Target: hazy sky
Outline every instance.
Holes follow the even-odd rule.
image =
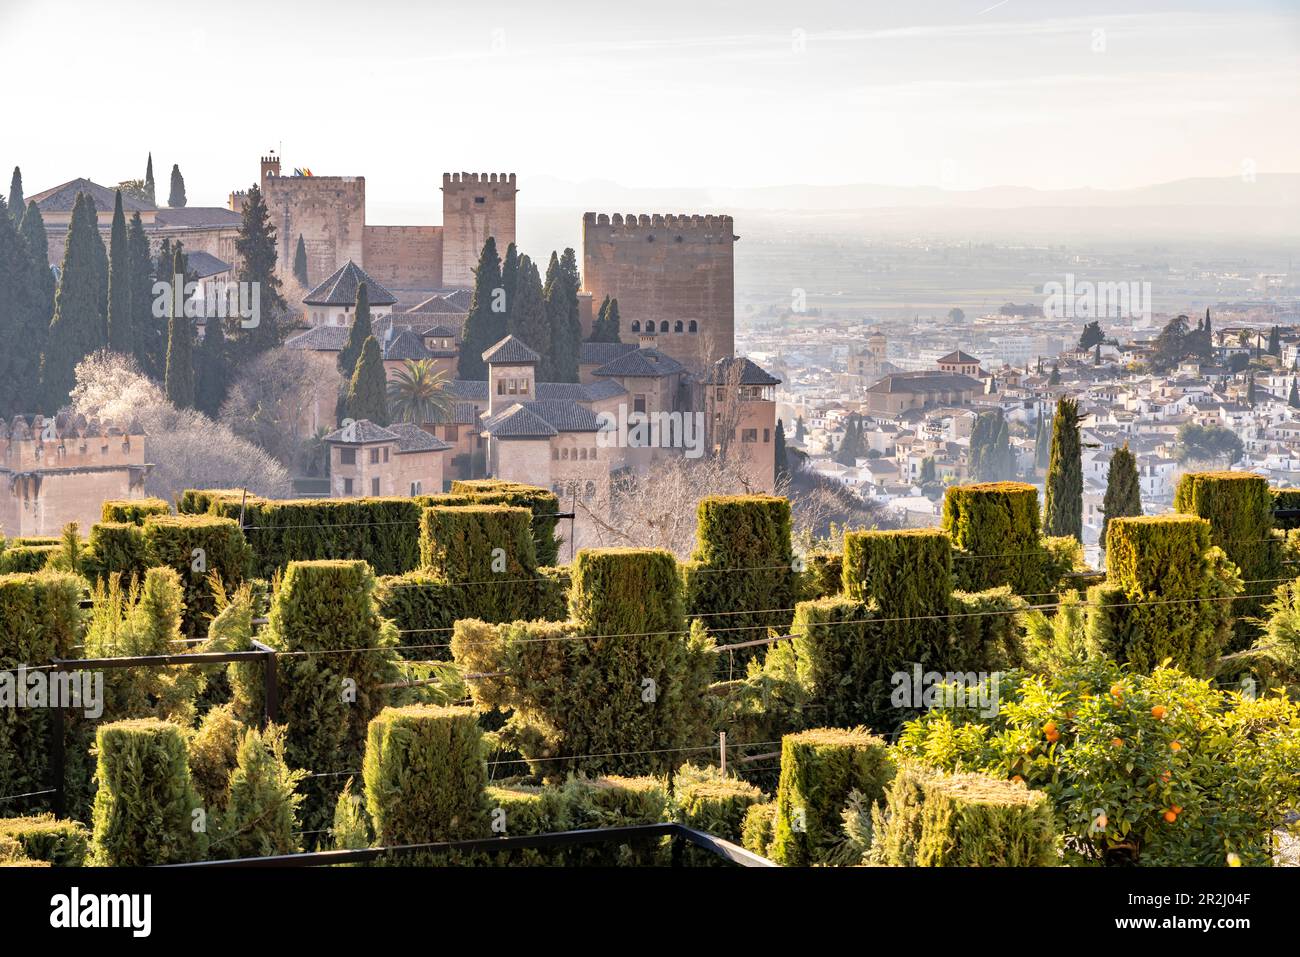
[[[146,150],[152,149],[161,196],[174,161],[185,174],[191,205],[216,205],[255,179],[259,152],[282,145],[286,167],[307,166],[319,174],[365,174],[371,209],[428,204],[412,221],[437,222],[441,170],[515,170],[525,188],[529,177],[611,180],[629,186],[746,186],[864,182],[961,188],[1000,185],[1121,188],[1196,176],[1236,176],[1248,160],[1261,172],[1300,171],[1300,2],[1164,2],[1017,0],[838,2],[552,0],[523,2],[189,0],[0,0],[0,66],[6,91],[0,165],[21,164],[28,194],[82,175],[106,184],[143,175]]]

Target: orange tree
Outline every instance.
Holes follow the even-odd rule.
[[[1048,677],[1013,671],[1001,676],[999,713],[991,719],[963,709],[937,708],[907,725],[899,738],[898,750],[930,765],[951,771],[984,771],[1049,793],[1065,840],[1066,863],[1221,866],[1270,863],[1273,833],[1300,796],[1300,706],[1280,695],[1254,700],[1241,692],[1217,690],[1210,683],[1163,666],[1148,675],[1129,671],[1106,659],[1071,665]]]

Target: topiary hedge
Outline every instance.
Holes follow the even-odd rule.
[[[945,495],[941,528],[950,535],[955,549],[954,579],[958,588],[974,592],[1007,585],[1020,595],[1039,595],[1055,590],[1062,575],[1081,561],[1078,542],[1071,538],[1046,540],[1042,535],[1037,487],[1025,483],[1005,481],[948,487]]]
[[[189,776],[184,732],[178,725],[154,719],[136,719],[100,725],[96,736],[97,764],[90,863],[97,866],[144,866],[202,860],[209,845],[203,818],[194,814],[202,805]]]
[[[168,515],[171,511],[170,506],[164,500],[156,498],[146,498],[131,500],[108,500],[103,502],[101,512],[101,521],[107,523],[128,523],[142,526],[147,517],[153,515]]]
[[[393,644],[397,641],[391,625],[380,618],[373,596],[374,575],[363,561],[291,562],[274,594],[266,627],[258,634],[261,641],[283,653],[276,657],[280,701],[279,722],[286,725],[286,758],[290,767],[314,774],[301,786],[306,797],[301,814],[305,832],[329,827],[338,793],[346,783],[346,772],[360,769],[370,720],[387,704],[388,692],[380,686],[395,679]],[[240,663],[232,666],[230,674],[237,716],[251,726],[263,715],[263,665]]]
[[[911,867],[1038,867],[1057,865],[1057,838],[1052,803],[1046,793],[983,774],[945,774],[906,765],[900,767],[884,796],[883,805],[871,809],[873,843],[866,859],[875,865]]]
[[[1212,674],[1218,657],[1231,637],[1235,610],[1232,596],[1242,593],[1236,570],[1220,549],[1211,546],[1210,523],[1204,519],[1183,515],[1116,518],[1108,523],[1106,584],[1089,588],[1088,636],[1105,654],[1149,672],[1167,658],[1193,675]]]
[[[701,616],[706,628],[714,630],[720,644],[738,643],[767,637],[771,628],[783,633],[789,626],[800,583],[792,549],[790,502],[785,498],[762,495],[743,496],[709,496],[698,503],[696,545],[690,561],[684,565],[686,607],[689,616]],[[744,661],[762,652],[761,645],[736,651],[738,661]]]
[[[746,818],[751,807],[767,800],[761,789],[744,781],[724,775],[718,768],[684,765],[674,774],[671,805],[672,819],[688,826],[736,843],[742,842]]]
[[[45,568],[51,559],[60,552],[62,546],[55,544],[25,545],[11,544],[0,552],[0,574],[14,574],[38,572]]]
[[[84,585],[78,577],[69,573],[43,572],[0,575],[0,676],[0,680],[17,683],[27,677],[14,669],[48,664],[54,657],[72,657],[74,645],[79,641],[85,613],[79,607]],[[4,707],[0,709],[0,795],[24,794],[49,788],[49,708]],[[36,797],[5,802],[6,812],[49,806],[45,797]],[[69,781],[78,776],[75,748],[70,753]]]
[[[683,615],[679,579],[672,554],[661,550],[604,549],[579,551],[573,567],[572,619],[565,622],[515,622],[499,626],[475,620],[458,621],[452,639],[454,658],[472,678],[469,685],[477,707],[514,711],[499,734],[529,760],[534,772],[556,780],[571,770],[605,770],[626,773],[664,772],[678,762],[670,749],[701,744],[712,736],[715,700],[706,695],[715,658],[709,651],[712,644],[698,624],[688,632]]]
[[[777,810],[777,804],[774,800],[750,805],[743,820],[741,843],[744,848],[763,857],[768,856],[774,833]]]
[[[77,820],[58,820],[52,815],[47,814],[28,817],[0,818],[0,845],[8,839],[16,843],[22,855],[31,860],[48,862],[52,866],[79,867],[84,865],[88,850],[89,831]]]
[[[536,604],[536,561],[530,527],[531,513],[523,508],[494,505],[435,506],[425,509],[421,518],[420,550],[422,570],[472,593],[467,599],[490,621],[507,621],[531,616]]]
[[[857,791],[869,802],[879,800],[894,775],[894,767],[884,740],[859,727],[854,729],[822,728],[784,736],[782,741],[781,772],[776,801],[777,809],[770,855],[779,864],[805,866],[829,861],[841,839],[842,814],[851,792]]]
[[[440,504],[435,499],[445,499],[444,504],[468,504],[503,505],[527,508],[533,515],[532,530],[536,560],[539,565],[552,566],[557,563],[560,540],[556,534],[558,519],[553,517],[560,511],[558,498],[552,491],[536,486],[490,479],[453,480],[450,496],[437,496],[425,500],[426,505]],[[464,502],[452,501],[462,497],[466,498]]]
[[[1271,509],[1300,510],[1300,489],[1289,489],[1271,488]],[[1294,517],[1284,517],[1273,515],[1274,527],[1281,530],[1300,529],[1300,516]]]
[[[123,580],[141,579],[150,565],[148,549],[142,528],[135,523],[106,521],[92,525],[89,538],[89,554],[86,562],[88,578],[104,578],[112,574],[119,574]]]
[[[252,557],[248,543],[235,520],[208,515],[149,515],[142,529],[149,564],[171,567],[180,574],[185,589],[183,629],[185,638],[206,636],[208,624],[218,609],[211,576],[217,576],[226,592],[232,592],[247,576]]]
[[[472,708],[419,705],[384,709],[370,722],[363,769],[367,808],[374,825],[376,842],[384,846],[460,840],[485,836],[488,831],[488,808],[484,792],[487,782],[484,741]]]

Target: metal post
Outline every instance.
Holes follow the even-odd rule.
[[[722,774],[725,775],[727,770],[726,741],[726,731],[719,731],[719,738],[720,760],[720,769]]]
[[[276,650],[253,639],[252,646],[262,654],[264,673],[264,725],[278,722],[279,699],[278,690],[277,657]]]

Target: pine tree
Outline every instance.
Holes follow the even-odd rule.
[[[475,272],[475,284],[469,314],[465,324],[463,338],[459,348],[458,378],[471,381],[487,379],[487,370],[481,355],[505,335],[496,335],[501,312],[493,310],[505,308],[501,298],[502,283],[500,258],[497,252],[494,238],[489,236],[482,250]]]
[[[151,151],[148,155],[147,166],[144,183],[144,187],[149,205],[156,208],[156,198],[155,183]]]
[[[280,323],[287,307],[281,292],[281,281],[276,273],[277,259],[276,231],[270,220],[270,214],[259,187],[255,184],[249,190],[242,208],[242,220],[235,246],[240,265],[236,279],[241,283],[256,284],[260,297],[260,313],[252,327],[240,323],[237,337],[233,341],[241,361],[248,361],[265,351],[280,345],[285,337]]]
[[[213,317],[206,320],[204,336],[197,348],[195,395],[195,407],[209,417],[215,419],[226,396],[229,384],[229,365],[226,353],[226,342],[223,319]]]
[[[12,175],[8,199],[8,212],[15,225],[19,223],[25,212],[26,205],[24,201],[21,172],[19,167],[15,166]]]
[[[172,208],[184,208],[187,201],[183,177],[179,168],[178,164],[174,164],[171,173],[168,206]]]
[[[387,385],[381,350],[375,338],[371,336],[365,340],[361,354],[349,385],[345,407],[346,417],[358,421],[366,419],[380,426],[388,424],[388,417],[386,393]]]
[[[774,447],[774,457],[775,479],[778,484],[789,480],[790,476],[788,457],[785,441],[784,429],[782,420],[778,419],[776,423]]]
[[[1053,536],[1071,536],[1082,542],[1082,492],[1083,488],[1078,406],[1076,401],[1062,397],[1057,404],[1054,419],[1044,507],[1044,533]]]
[[[1114,452],[1109,465],[1106,490],[1103,502],[1103,522],[1099,541],[1102,548],[1105,548],[1108,524],[1111,519],[1142,515],[1140,484],[1135,457],[1126,444]]]
[[[309,290],[308,271],[304,237],[300,233],[296,245],[293,269],[293,274],[298,284],[303,288]]]
[[[115,196],[115,204],[110,237],[107,346],[111,351],[126,355],[134,355],[134,318],[132,314],[130,269],[128,245],[127,225],[123,209],[122,192],[118,190]]]
[[[95,207],[86,194],[78,193],[70,219],[62,268],[42,368],[42,383],[45,411],[52,414],[65,404],[75,383],[75,368],[80,361],[105,345],[102,308],[106,295],[106,277],[99,267],[99,260],[106,257],[98,230]]]
[[[150,378],[160,381],[165,373],[166,331],[165,312],[162,317],[155,315],[153,286],[154,278],[154,264],[139,212],[132,215],[127,230],[127,251],[128,255],[130,311],[133,323],[133,353],[142,372]]]
[[[502,280],[501,285],[504,292],[504,313],[502,317],[504,322],[504,328],[508,331],[512,328],[511,317],[515,308],[515,301],[520,271],[520,257],[514,243],[510,243],[507,248],[505,256],[502,262],[501,273]]]
[[[553,367],[553,346],[548,325],[541,276],[531,258],[525,255],[518,259],[515,292],[513,296],[508,333],[515,336],[539,353],[540,359],[536,371],[538,381],[552,381]]]
[[[192,408],[195,402],[195,391],[193,357],[193,330],[190,319],[184,313],[183,290],[173,290],[169,303],[168,344],[165,374],[165,393],[169,402],[177,408]],[[179,245],[177,242],[173,262],[173,274],[181,277],[185,275],[186,263]]]
[[[1080,351],[1089,349],[1099,345],[1104,342],[1105,336],[1104,332],[1101,327],[1099,321],[1094,320],[1087,323],[1082,331],[1079,342],[1079,347]]]
[[[358,284],[354,308],[354,315],[347,342],[337,357],[337,366],[345,383],[349,382],[362,352],[365,343],[372,335],[372,325],[367,283],[362,282]]]

